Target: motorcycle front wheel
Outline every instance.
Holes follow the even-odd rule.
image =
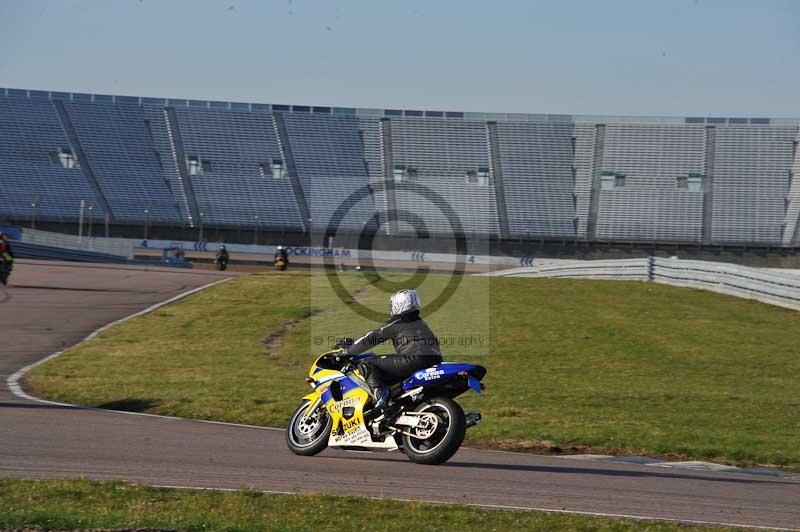
[[[416,406],[412,412],[424,413],[418,426],[410,429],[411,436],[407,434],[403,435],[403,449],[406,454],[413,462],[429,465],[441,464],[453,456],[459,449],[464,439],[466,431],[466,419],[462,408],[454,401],[445,397],[441,397],[428,400]]]
[[[286,431],[286,441],[289,448],[294,454],[306,456],[313,456],[323,451],[327,446],[332,425],[332,421],[326,410],[320,406],[306,416],[305,412],[309,405],[308,401],[303,401],[293,414]]]

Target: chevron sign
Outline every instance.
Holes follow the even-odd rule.
[[[520,259],[520,265],[524,267],[529,267],[533,266],[534,257],[524,257]]]
[[[412,261],[419,262],[424,262],[424,257],[425,253],[423,252],[415,252],[411,253]]]

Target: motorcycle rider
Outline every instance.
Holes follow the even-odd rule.
[[[283,245],[278,245],[274,257],[274,262],[282,261],[284,270],[288,268],[288,263],[289,263],[287,250]]]
[[[229,260],[229,254],[225,246],[226,245],[221,245],[218,250],[216,254],[216,263],[222,267],[222,268],[226,267]]]
[[[0,268],[2,268],[2,272],[0,272],[0,279],[3,285],[7,284],[7,279],[10,274],[13,264],[14,258],[12,249],[6,238],[5,234],[0,230],[0,264]]]
[[[442,362],[442,355],[439,346],[439,340],[419,315],[421,303],[419,294],[414,290],[403,288],[390,297],[390,316],[386,324],[379,328],[368,332],[349,346],[342,346],[346,355],[357,355],[390,340],[397,353],[393,355],[379,356],[359,363],[359,370],[373,391],[376,409],[383,409],[389,398],[388,386],[401,381],[416,371]]]

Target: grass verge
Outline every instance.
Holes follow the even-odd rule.
[[[800,313],[708,292],[637,282],[585,281],[465,277],[451,299],[427,319],[443,340],[446,359],[474,361],[488,367],[486,394],[461,396],[465,408],[483,412],[485,421],[467,434],[475,445],[553,452],[595,452],[686,457],[744,465],[772,465],[800,471],[800,410],[796,384],[800,381]],[[288,274],[265,274],[239,278],[116,327],[35,370],[26,377],[26,385],[35,395],[81,404],[224,421],[281,426],[306,389],[305,372],[322,345],[337,335],[355,336],[377,324],[357,315],[332,292],[324,275],[315,271]],[[373,309],[386,309],[386,294],[355,273],[339,277],[351,293],[359,292],[359,301]],[[424,301],[432,301],[444,288],[448,277],[430,274],[419,288]]]
[[[143,487],[115,482],[103,483],[80,480],[48,480],[44,481],[0,479],[0,528],[80,529],[105,528],[141,529],[326,531],[359,530],[381,531],[408,530],[411,523],[428,531],[461,530],[501,531],[510,530],[635,531],[668,532],[680,530],[715,531],[736,529],[713,527],[692,527],[670,523],[600,518],[576,515],[518,511],[497,511],[457,505],[441,505],[318,495],[287,495],[245,491],[227,492]]]

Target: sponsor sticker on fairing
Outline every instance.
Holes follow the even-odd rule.
[[[337,402],[332,406],[332,410],[336,411],[340,411],[346,407],[355,407],[359,400],[355,397],[349,397],[351,398],[346,398],[341,401]]]
[[[414,375],[416,379],[421,380],[427,381],[436,380],[444,374],[444,370],[439,369],[435,368],[429,368],[425,370],[418,372]]]
[[[361,423],[361,419],[357,418],[352,419],[343,421],[342,426],[343,432],[347,433],[352,431],[358,429]]]
[[[371,442],[370,433],[362,423],[354,429],[334,438],[336,445],[356,445],[364,443]]]

